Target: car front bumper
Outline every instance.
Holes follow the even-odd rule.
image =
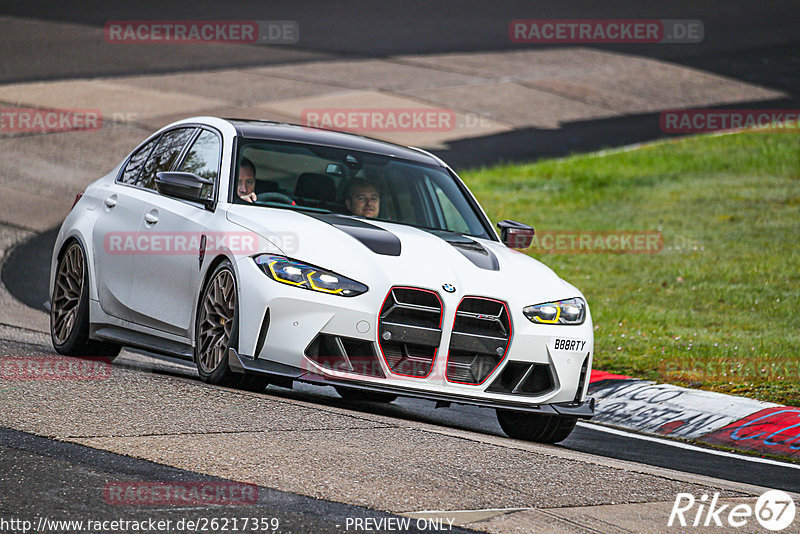
[[[239,371],[269,373],[279,378],[388,393],[437,401],[589,417],[593,414],[591,399],[585,399],[593,352],[593,328],[588,311],[585,324],[573,326],[533,324],[523,315],[519,303],[465,294],[452,294],[416,287],[374,283],[368,293],[354,298],[343,298],[292,287],[268,280],[249,258],[239,266],[241,281],[258,281],[244,284],[240,293],[240,323],[238,352],[230,358],[230,367]],[[398,372],[384,342],[386,331],[382,322],[390,293],[399,287],[437,295],[441,312],[438,321],[440,332],[427,348],[436,349],[426,370],[417,374]],[[468,384],[453,376],[452,356],[459,310],[466,299],[485,300],[504,305],[508,317],[508,337],[500,341],[481,339],[475,341],[476,350],[489,354],[503,347],[502,355],[480,379]],[[349,343],[361,347],[371,360],[363,362],[363,372],[348,371],[343,365],[327,365],[314,356],[314,345],[322,336],[340,345]],[[418,346],[426,343],[425,336],[413,338],[416,329],[394,325],[392,341]],[[519,387],[528,367],[550,379],[543,387]],[[472,340],[468,334],[460,339],[462,346]],[[469,345],[461,354],[471,350]]]
[[[572,416],[587,420],[595,415],[595,398],[586,398],[579,402],[565,402],[536,404],[524,401],[514,402],[503,399],[473,396],[442,391],[425,390],[417,388],[412,389],[395,385],[336,378],[315,373],[308,370],[267,360],[241,356],[235,349],[230,349],[228,355],[228,363],[232,371],[239,373],[257,373],[269,376],[277,383],[287,385],[293,381],[297,381],[324,386],[339,386],[366,391],[384,393],[433,401],[445,406],[456,404],[530,412],[551,415]]]

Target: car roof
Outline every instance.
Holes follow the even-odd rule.
[[[226,120],[234,126],[238,136],[247,138],[293,142],[347,149],[398,158],[431,165],[442,166],[438,160],[425,152],[402,146],[358,135],[293,124],[261,120],[237,119],[227,118]]]

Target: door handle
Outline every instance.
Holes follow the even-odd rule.
[[[109,208],[113,208],[117,203],[117,197],[116,195],[112,195],[107,197],[104,199],[104,204]]]
[[[159,219],[157,211],[153,210],[154,211],[147,212],[145,215],[145,222],[148,224],[152,225],[158,222]]]

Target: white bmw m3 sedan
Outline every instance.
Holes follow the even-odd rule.
[[[333,386],[344,398],[385,403],[401,396],[495,408],[502,429],[511,437],[544,442],[565,440],[579,419],[593,416],[595,402],[586,396],[593,355],[593,331],[590,311],[582,293],[538,261],[514,249],[529,248],[534,229],[513,221],[499,221],[497,232],[469,190],[450,167],[431,153],[354,135],[274,122],[195,117],[165,126],[133,150],[112,172],[91,184],[77,200],[59,231],[54,249],[50,279],[52,343],[61,355],[114,357],[124,345],[194,361],[202,381],[260,391],[270,384],[290,388],[294,381]]]

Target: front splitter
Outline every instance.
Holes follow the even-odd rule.
[[[394,394],[400,396],[422,399],[447,404],[459,404],[553,415],[572,416],[587,420],[595,415],[595,398],[589,398],[582,402],[571,403],[530,404],[437,392],[424,391],[355,380],[345,380],[328,377],[296,367],[267,360],[250,358],[239,355],[235,349],[229,349],[228,363],[232,371],[240,373],[249,372],[264,374],[275,378],[278,384],[285,384],[289,379],[317,385],[345,387],[365,391]]]

